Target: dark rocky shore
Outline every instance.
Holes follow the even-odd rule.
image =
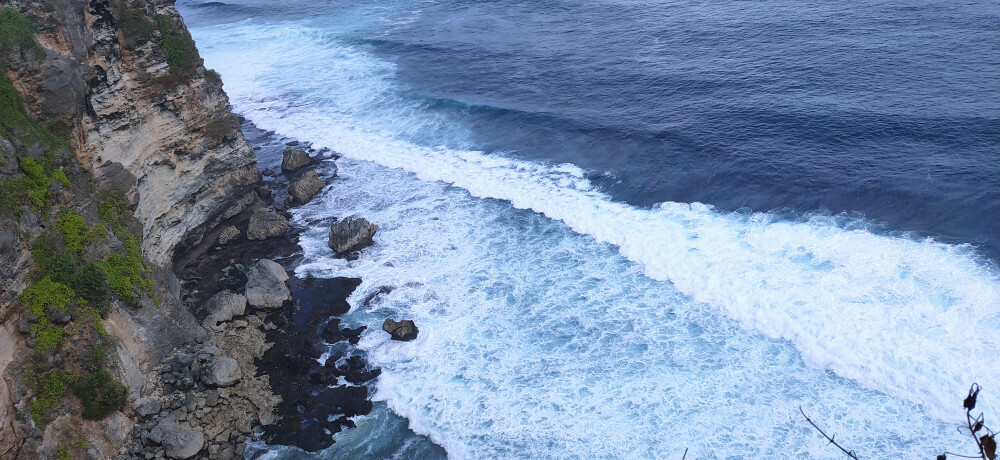
[[[360,283],[360,279],[344,278],[320,279],[310,278],[300,279],[291,274],[287,282],[292,299],[273,309],[258,309],[248,305],[245,316],[232,317],[230,321],[247,327],[258,326],[266,350],[253,360],[259,376],[267,376],[273,394],[281,398],[274,411],[275,423],[263,425],[262,439],[269,444],[293,445],[308,451],[322,450],[333,443],[332,435],[344,429],[354,427],[351,417],[368,414],[372,408],[367,384],[381,373],[369,366],[355,347],[364,328],[341,328],[339,318],[351,308],[346,299]],[[203,321],[214,314],[212,298],[219,292],[228,291],[238,295],[245,292],[252,265],[261,259],[277,261],[289,274],[298,262],[300,254],[297,239],[302,229],[293,227],[282,234],[253,241],[242,231],[221,245],[219,238],[227,228],[247,229],[253,216],[272,205],[279,218],[287,219],[287,207],[307,200],[289,197],[289,188],[303,177],[321,177],[325,184],[335,179],[336,167],[329,161],[335,157],[331,152],[312,150],[296,141],[283,140],[244,121],[243,131],[256,152],[264,180],[260,195],[264,198],[259,206],[220,224],[216,235],[207,235],[202,244],[178,255],[175,264],[188,304],[198,319]],[[290,171],[278,166],[282,158],[300,155],[296,170]],[[327,345],[343,345],[321,365],[317,362]],[[313,161],[301,162],[301,153],[312,154]],[[290,155],[285,155],[285,150],[293,147]],[[315,167],[325,159],[321,168]],[[174,386],[168,390],[181,391]]]

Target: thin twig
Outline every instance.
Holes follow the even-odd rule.
[[[982,459],[982,455],[976,456],[971,456],[953,453],[951,452],[944,452],[945,455],[950,456],[954,456],[963,458],[978,459]]]
[[[850,458],[856,460],[860,460],[855,453],[846,449],[834,440],[834,438],[828,435],[815,423],[807,416],[801,406],[799,406],[800,412],[806,420],[808,422],[828,440],[830,444],[834,445],[847,455]]]

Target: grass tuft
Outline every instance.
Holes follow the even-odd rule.
[[[29,19],[19,11],[12,7],[0,8],[0,50],[7,51],[15,47],[28,54],[36,60],[40,60],[44,58],[45,53],[44,49],[40,46],[34,37],[35,29]]]

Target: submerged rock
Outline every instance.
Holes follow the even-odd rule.
[[[290,148],[284,150],[281,168],[283,171],[288,172],[294,171],[302,167],[307,166],[313,161],[306,152],[300,149]]]
[[[369,246],[373,243],[373,238],[379,227],[363,218],[353,218],[353,217],[338,222],[332,225],[330,231],[328,244],[331,249],[338,253],[343,253],[360,249]]]
[[[402,341],[409,341],[414,340],[417,336],[419,331],[412,320],[408,320],[396,321],[387,317],[382,326],[382,330],[390,334],[393,340]]]
[[[228,226],[227,228],[223,229],[218,238],[218,244],[224,245],[240,237],[242,233],[234,226]]]
[[[289,189],[289,195],[292,199],[292,204],[304,204],[310,200],[327,185],[315,171],[309,171],[301,178],[293,183]]]
[[[290,226],[288,220],[283,216],[273,211],[265,209],[261,209],[254,213],[250,219],[247,231],[247,238],[251,240],[261,240],[282,235],[289,230]]]
[[[285,282],[289,278],[283,267],[275,262],[267,259],[262,259],[250,267],[247,274],[246,295],[247,303],[251,306],[263,309],[272,309],[281,307],[286,301],[291,300],[291,293]]]

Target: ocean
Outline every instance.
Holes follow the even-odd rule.
[[[324,451],[308,454],[286,447],[255,445],[266,458],[679,458],[688,450],[688,458],[842,458],[802,417],[799,408],[864,458],[928,458],[944,451],[975,453],[971,441],[957,430],[965,420],[961,402],[973,381],[984,385],[980,408],[995,415],[1000,406],[1000,92],[1000,11],[995,2],[950,2],[612,1],[389,1],[177,1],[208,67],[219,72],[236,111],[262,129],[340,153],[338,178],[316,200],[293,210],[293,224],[304,228],[298,276],[362,278],[344,324],[369,326],[358,347],[383,372],[374,385],[376,409]],[[381,226],[375,243],[356,260],[336,259],[324,242],[331,217],[363,216]],[[413,318],[421,332],[415,342],[391,342],[379,326],[385,317]]]

